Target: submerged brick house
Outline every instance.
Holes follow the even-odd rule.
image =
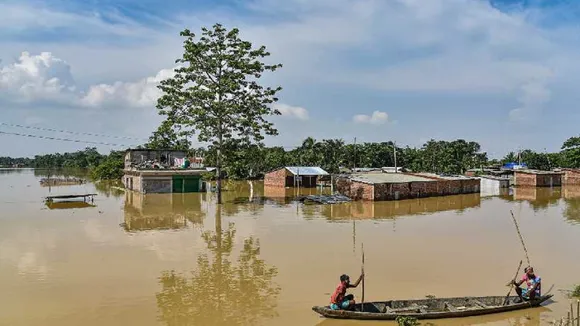
[[[201,168],[196,164],[191,164],[184,151],[139,149],[129,150],[126,151],[125,158],[124,175],[122,180],[126,189],[144,193],[183,193],[204,191],[205,184],[202,180],[202,174],[208,170],[205,168]]]
[[[558,187],[562,185],[562,178],[563,172],[550,171],[530,170],[515,170],[514,173],[514,186],[519,187]]]
[[[328,172],[319,167],[313,167],[299,166],[297,167],[283,167],[265,174],[264,181],[264,186],[277,187],[293,187],[297,186],[306,188],[315,187],[320,178],[329,176]]]
[[[434,174],[422,173],[370,173],[368,174],[355,174],[348,176],[339,177],[336,182],[336,190],[340,193],[356,200],[360,200],[381,201],[440,196],[460,194],[476,193],[480,193],[480,179],[461,176],[438,176]]]
[[[580,169],[562,169],[563,173],[564,173],[562,177],[562,184],[565,185],[580,185]]]

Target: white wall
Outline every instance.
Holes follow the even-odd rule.
[[[482,177],[481,180],[480,192],[482,196],[499,196],[501,188],[508,188],[509,186],[509,179],[503,180],[490,179]]]

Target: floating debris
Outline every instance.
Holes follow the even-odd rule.
[[[311,195],[299,197],[298,200],[302,202],[312,202],[322,204],[332,204],[343,203],[352,201],[349,197],[342,195],[337,194],[335,195]]]
[[[48,186],[63,186],[74,185],[78,185],[86,183],[86,180],[77,178],[44,178],[40,180],[40,185],[45,187]]]

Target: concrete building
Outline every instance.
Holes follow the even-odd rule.
[[[208,170],[190,164],[185,152],[181,151],[137,149],[138,150],[128,150],[125,155],[125,163],[123,181],[125,188],[131,190],[143,193],[176,193],[199,192],[205,190],[205,184],[202,180],[202,174]]]
[[[515,170],[514,173],[514,186],[519,187],[558,187],[562,185],[562,178],[563,172],[548,171],[532,170]]]
[[[462,176],[439,176],[434,174],[424,173],[370,173],[368,174],[355,174],[348,176],[339,177],[336,182],[336,190],[340,193],[356,200],[363,200],[378,201],[440,196],[459,194],[476,193],[480,193],[480,180],[477,178],[473,178]]]
[[[497,177],[495,176],[483,175],[485,176],[480,176],[480,192],[482,196],[499,196],[505,193],[505,189],[509,188],[510,184],[510,179],[508,178]]]
[[[562,184],[565,185],[580,185],[580,169],[570,169],[566,168],[568,169],[562,169],[563,174],[562,179]]]
[[[304,167],[283,167],[265,174],[264,181],[264,186],[277,187],[304,187],[309,188],[317,186],[317,182],[319,178],[329,176],[328,172],[319,167]]]

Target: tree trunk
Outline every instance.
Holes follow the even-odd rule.
[[[219,130],[220,134],[218,136],[219,141],[218,145],[216,162],[217,184],[216,182],[217,192],[217,204],[220,205],[222,204],[222,173],[221,169],[222,155],[222,151],[221,151],[223,143],[223,137],[221,133],[221,124]]]

